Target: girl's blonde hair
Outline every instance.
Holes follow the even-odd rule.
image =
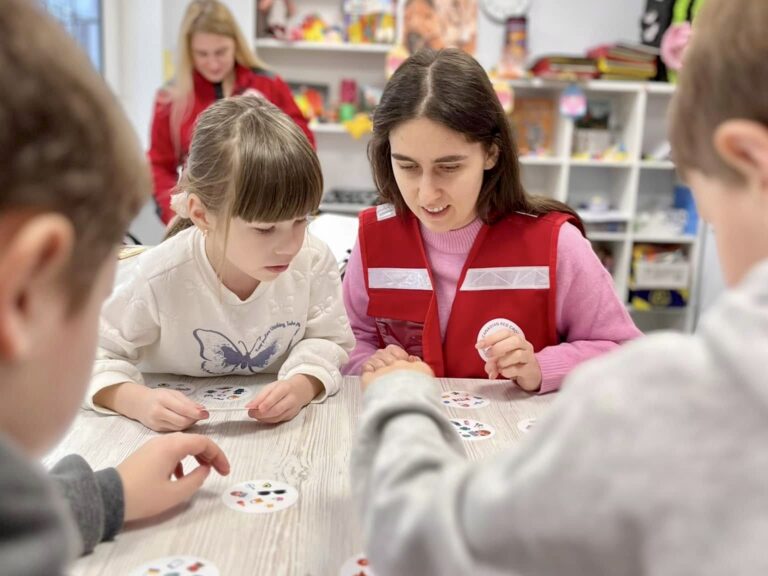
[[[231,219],[237,217],[248,222],[276,222],[308,215],[319,207],[323,189],[323,180],[319,161],[304,133],[293,120],[265,99],[253,96],[240,96],[217,101],[198,118],[186,165],[176,189],[177,193],[195,194],[206,208],[224,223],[223,229],[213,231],[223,235],[225,244]],[[193,224],[190,219],[176,216],[166,238],[170,237]]]
[[[189,4],[181,25],[177,47],[177,67],[173,84],[170,88],[172,100],[170,123],[172,138],[178,154],[180,150],[180,132],[184,119],[190,114],[193,103],[193,75],[194,69],[191,48],[192,37],[196,33],[209,33],[231,38],[235,43],[235,62],[247,68],[257,68],[266,69],[267,67],[253,52],[230,10],[218,0],[194,0]]]

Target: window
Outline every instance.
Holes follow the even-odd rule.
[[[95,68],[103,73],[102,24],[101,0],[43,0],[43,4],[47,9],[69,32],[80,44],[90,58]]]

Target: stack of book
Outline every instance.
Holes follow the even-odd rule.
[[[577,57],[565,55],[550,55],[539,58],[530,68],[531,73],[535,76],[547,79],[560,80],[587,80],[597,78],[600,73],[596,63],[592,58]]]
[[[641,81],[653,79],[657,74],[657,67],[658,49],[643,45],[623,43],[619,43],[611,45],[604,45],[593,48],[588,52],[588,56],[594,60],[603,79],[612,80],[628,80]]]

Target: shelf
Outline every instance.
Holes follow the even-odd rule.
[[[635,308],[632,304],[626,303],[625,306],[628,312],[632,314],[643,314],[674,315],[682,315],[688,312],[688,306],[679,307],[659,308],[642,309]]]
[[[577,211],[578,214],[585,223],[623,222],[626,222],[632,219],[631,214],[621,212],[613,210],[601,212],[593,212]]]
[[[590,241],[605,242],[623,242],[628,238],[627,233],[623,232],[587,232],[587,237]]]
[[[358,53],[385,54],[392,50],[394,44],[360,44],[338,43],[330,43],[299,41],[286,41],[269,38],[257,38],[255,44],[257,49],[299,50],[349,52]]]
[[[656,82],[604,80],[597,79],[588,81],[574,82],[586,91],[599,92],[631,93],[643,90],[650,94],[657,95],[673,95],[676,87],[670,83]],[[545,79],[535,77],[511,80],[507,81],[512,88],[520,88],[560,90],[572,85],[574,81]]]
[[[509,85],[514,88],[524,89],[528,88],[541,89],[560,90],[572,85],[575,83],[584,90],[598,92],[608,92],[631,93],[640,91],[646,84],[642,82],[593,80],[578,82],[563,80],[546,79],[535,77],[511,80],[508,80]]]
[[[671,161],[651,160],[644,160],[640,162],[640,166],[642,169],[657,170],[675,170],[676,168],[675,164]]]
[[[339,123],[311,123],[309,126],[311,131],[316,134],[350,134],[343,125]]]
[[[648,93],[654,95],[668,95],[670,96],[674,94],[676,89],[676,85],[671,83],[663,82],[650,82],[645,84],[645,88]]]
[[[697,237],[694,235],[655,235],[637,234],[633,236],[633,241],[639,243],[677,244],[691,244],[695,242]]]
[[[632,163],[629,161],[614,161],[592,160],[570,159],[571,166],[578,167],[587,167],[610,168],[628,168],[632,167]]]
[[[534,156],[520,156],[519,160],[522,165],[533,166],[560,166],[565,162],[560,158],[556,157]]]

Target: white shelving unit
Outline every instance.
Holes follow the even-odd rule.
[[[614,264],[613,276],[617,293],[627,303],[630,289],[630,268],[634,244],[655,244],[674,245],[687,254],[691,268],[688,305],[684,308],[639,311],[626,304],[641,329],[648,331],[663,328],[691,330],[695,320],[694,315],[700,244],[700,235],[651,235],[635,232],[635,222],[638,212],[671,206],[678,178],[672,161],[643,160],[643,156],[653,151],[666,140],[666,112],[675,87],[664,84],[621,82],[606,82],[597,80],[580,84],[588,98],[610,101],[613,114],[617,114],[621,140],[627,151],[627,161],[603,161],[571,158],[575,123],[563,117],[558,118],[555,129],[555,143],[552,157],[521,157],[523,179],[527,190],[532,193],[543,194],[568,203],[580,212],[587,227],[610,222],[616,230],[608,231],[598,230],[587,233],[590,241],[613,254]],[[516,98],[550,98],[556,110],[560,94],[569,84],[538,79],[511,81]],[[610,210],[603,212],[584,212],[582,208],[596,195],[610,203]]]
[[[643,160],[644,155],[656,149],[665,139],[666,110],[675,87],[664,84],[606,81],[595,80],[581,84],[588,98],[609,101],[621,129],[621,139],[627,151],[627,161],[607,161],[575,159],[571,157],[574,129],[573,120],[558,116],[555,125],[555,143],[552,157],[526,156],[521,158],[523,183],[530,193],[546,195],[565,202],[576,208],[598,195],[609,201],[612,211],[606,214],[582,213],[587,224],[609,221],[616,224],[616,230],[591,232],[587,235],[595,245],[610,251],[614,260],[613,278],[617,292],[624,302],[628,301],[632,252],[635,243],[668,244],[679,246],[688,256],[691,266],[688,307],[637,312],[627,305],[638,325],[645,331],[663,328],[689,330],[693,328],[700,242],[699,236],[651,236],[635,233],[634,224],[639,211],[656,207],[671,206],[677,176],[673,162]],[[338,88],[343,78],[354,78],[359,86],[369,85],[381,88],[385,85],[385,56],[391,47],[387,45],[322,44],[306,42],[289,42],[257,38],[255,44],[260,55],[289,81],[328,85],[330,102],[338,101]],[[325,189],[373,189],[367,154],[368,135],[356,140],[339,124],[317,124],[312,126],[325,179]],[[560,94],[570,83],[533,79],[510,81],[516,99],[528,97],[553,99],[555,111]],[[339,12],[338,0],[311,0],[311,9],[329,19]],[[357,206],[333,204],[334,212],[355,214]]]
[[[292,82],[323,85],[328,87],[329,105],[339,101],[339,89],[342,79],[354,79],[359,87],[368,86],[382,89],[386,83],[385,68],[385,57],[393,46],[388,44],[362,44],[283,41],[270,38],[256,38],[254,42],[257,53],[287,81]],[[310,125],[316,139],[318,156],[322,165],[325,189],[370,190],[374,188],[366,151],[371,135],[365,135],[359,139],[354,139],[341,124],[317,124]],[[340,0],[307,0],[301,4],[300,13],[316,13],[329,22],[339,21],[341,4]],[[336,211],[354,212],[354,207],[335,207]]]

